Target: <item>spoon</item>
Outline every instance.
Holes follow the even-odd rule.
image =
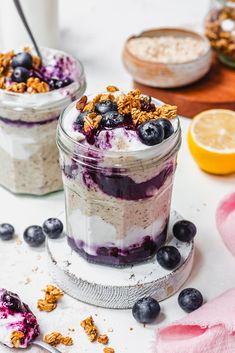
[[[48,344],[44,342],[39,340],[36,340],[32,342],[31,341],[31,345],[33,345],[41,348],[50,353],[61,353],[57,348],[53,347]]]
[[[37,54],[40,58],[42,61],[42,56],[38,46],[31,30],[29,26],[23,11],[22,7],[20,3],[20,0],[13,0],[14,3],[18,13],[30,38],[34,46],[35,50]]]

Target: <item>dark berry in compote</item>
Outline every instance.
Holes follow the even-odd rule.
[[[5,240],[11,240],[14,236],[15,231],[14,227],[10,224],[6,223],[2,223],[1,225],[0,223],[0,239]]]
[[[150,95],[149,97],[145,97],[141,99],[141,110],[148,112],[154,112],[156,109],[156,107],[154,103],[151,103],[152,98],[151,97]]]
[[[188,242],[192,241],[195,236],[197,232],[197,228],[196,227],[192,222],[185,220],[181,220],[177,222],[176,222],[173,227],[173,235],[179,240],[183,242]]]
[[[118,110],[117,103],[111,100],[104,100],[97,103],[96,103],[95,107],[95,111],[97,114],[101,114],[101,115],[111,111],[116,111]]]
[[[162,127],[164,131],[164,139],[166,139],[171,136],[174,132],[174,128],[172,124],[169,119],[163,118],[158,119],[157,121]]]
[[[3,302],[3,303],[9,310],[18,312],[22,312],[24,309],[22,306],[22,304],[17,294],[15,294],[9,291],[5,291],[1,299]]]
[[[15,55],[12,60],[11,65],[14,68],[19,67],[23,67],[29,69],[33,68],[32,67],[33,62],[32,55],[30,53],[26,52],[22,52]]]
[[[30,71],[27,69],[23,67],[16,67],[13,72],[11,77],[13,81],[18,83],[25,82],[26,82],[30,75]]]
[[[85,112],[81,112],[78,116],[76,120],[76,124],[81,128],[83,128],[84,124],[84,119],[87,115],[91,113],[90,111],[83,111]]]
[[[25,241],[29,246],[34,247],[38,247],[44,243],[45,241],[45,235],[43,232],[43,228],[37,225],[33,225],[28,227],[27,227],[23,235]]]
[[[59,219],[55,218],[48,218],[43,224],[43,231],[49,238],[54,239],[59,238],[63,231],[63,224]]]
[[[136,302],[133,307],[132,309],[132,313],[135,319],[139,322],[145,324],[149,324],[156,320],[160,312],[160,306],[159,304],[154,298],[150,297],[144,297]]]
[[[164,138],[164,131],[161,125],[157,123],[158,122],[154,120],[150,120],[141,124],[138,129],[138,133],[140,138],[143,143],[150,146],[158,144],[162,142]]]
[[[73,82],[74,81],[70,78],[67,78],[63,80],[55,78],[51,78],[48,83],[50,87],[51,90],[62,88],[67,86]]]
[[[177,248],[176,248],[172,246],[164,246],[160,248],[157,253],[157,260],[160,265],[164,268],[168,270],[172,270],[176,268],[179,264],[181,260],[181,256],[180,253]]]
[[[183,290],[182,290],[179,295],[178,298],[178,303],[179,305],[185,312],[190,313],[198,309],[198,308],[202,306],[203,302],[203,297],[199,290],[192,288],[187,288]]]
[[[108,111],[108,112],[102,115],[101,124],[102,127],[109,128],[114,128],[119,126],[123,124],[125,119],[124,116],[116,111]]]

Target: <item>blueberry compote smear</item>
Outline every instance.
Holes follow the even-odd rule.
[[[11,339],[13,332],[17,331],[22,332],[23,336],[20,340],[19,344],[19,348],[27,348],[31,341],[35,339],[39,334],[39,326],[37,322],[36,318],[29,308],[27,304],[23,303],[20,299],[18,295],[7,290],[2,288],[0,291],[0,342],[8,346],[9,347],[13,347],[14,345]]]

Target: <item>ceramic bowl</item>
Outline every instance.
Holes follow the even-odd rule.
[[[164,28],[160,29],[156,29],[144,31],[140,35],[132,36],[126,40],[123,52],[123,62],[125,67],[135,81],[149,86],[163,88],[171,88],[183,86],[193,83],[201,78],[209,71],[212,60],[212,53],[209,41],[203,36],[195,32],[189,30],[174,28]],[[158,37],[160,36],[166,36],[187,37],[198,38],[205,42],[206,46],[206,49],[204,54],[193,60],[182,63],[170,63],[152,62],[148,60],[144,60],[131,53],[128,47],[128,43],[131,39],[141,37]]]

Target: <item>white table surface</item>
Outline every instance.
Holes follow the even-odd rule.
[[[126,89],[131,88],[131,82],[120,61],[120,55],[123,42],[128,35],[149,27],[168,25],[184,25],[198,27],[206,11],[208,3],[204,0],[177,0],[124,0],[115,1],[108,0],[68,1],[62,0],[60,10],[62,34],[62,47],[78,55],[84,63],[88,81],[88,89],[91,93],[112,83]],[[102,346],[98,344],[91,344],[80,327],[80,321],[89,315],[93,315],[101,332],[107,332],[108,328],[113,328],[113,332],[109,333],[110,343],[117,353],[153,352],[155,332],[158,327],[185,316],[177,304],[177,295],[161,303],[162,314],[157,324],[144,327],[136,323],[129,311],[118,311],[101,309],[78,302],[66,295],[60,302],[57,309],[50,313],[39,313],[36,308],[36,301],[42,296],[41,289],[51,282],[47,269],[45,249],[30,249],[26,244],[17,245],[15,241],[5,242],[0,241],[0,286],[18,293],[37,315],[43,334],[53,331],[59,331],[66,334],[69,328],[75,328],[73,335],[74,346],[70,347],[61,346],[61,352],[68,353],[102,352]],[[180,152],[173,197],[173,207],[188,219],[194,222],[198,228],[198,234],[196,240],[196,255],[194,269],[186,285],[195,287],[201,290],[207,301],[235,285],[235,260],[224,246],[215,226],[215,210],[220,199],[235,188],[235,176],[219,177],[208,175],[199,170],[189,154],[186,141],[186,134],[190,121],[182,118],[183,144]],[[48,217],[59,216],[64,212],[63,193],[59,192],[45,197],[15,196],[0,187],[0,222],[13,223],[20,238],[25,228],[31,224],[41,224]],[[0,352],[6,353],[12,350],[1,347]],[[30,352],[37,353],[41,350],[33,348]]]

